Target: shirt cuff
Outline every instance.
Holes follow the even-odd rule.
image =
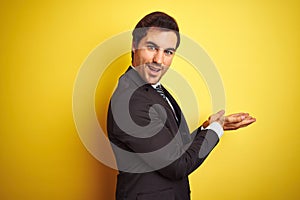
[[[220,139],[222,135],[223,135],[224,131],[222,126],[217,122],[214,122],[212,123],[208,126],[205,128],[201,127],[201,129],[205,130],[208,129],[213,130],[217,134]]]

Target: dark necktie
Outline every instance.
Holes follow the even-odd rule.
[[[166,95],[165,95],[163,90],[161,86],[162,85],[157,85],[159,86],[155,87],[155,89],[160,95],[170,106],[173,112],[174,116],[176,120],[177,122],[178,120],[178,119],[175,112],[173,107],[169,101],[167,99]]]
[[[166,95],[165,95],[163,90],[161,86],[162,85],[157,85],[159,86],[155,87],[156,91],[160,94],[160,97],[161,95],[166,102],[167,100]]]

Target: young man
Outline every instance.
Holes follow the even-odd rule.
[[[160,12],[155,12],[149,14],[139,21],[133,32],[132,55],[132,64],[127,71],[119,80],[118,86],[112,97],[108,112],[107,125],[108,135],[114,151],[119,171],[117,181],[116,200],[134,200],[139,199],[152,200],[167,200],[171,199],[186,200],[190,199],[190,191],[188,175],[198,168],[212,150],[217,144],[224,130],[236,129],[252,124],[256,120],[244,112],[225,116],[223,110],[213,115],[201,126],[190,134],[187,124],[179,106],[169,92],[160,84],[160,80],[167,71],[171,64],[176,50],[180,43],[179,29],[175,20],[167,14]]]

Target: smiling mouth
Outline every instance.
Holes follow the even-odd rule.
[[[148,64],[147,66],[151,71],[158,72],[162,70],[161,68],[155,68],[155,67]]]

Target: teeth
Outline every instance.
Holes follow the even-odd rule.
[[[156,69],[151,66],[148,66],[150,70],[157,72],[161,71],[159,70],[161,69]]]

